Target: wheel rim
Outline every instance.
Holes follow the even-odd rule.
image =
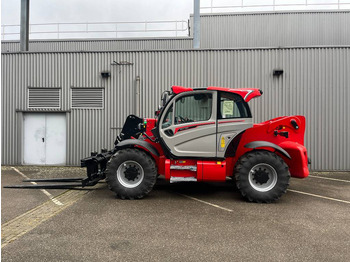
[[[143,180],[144,176],[144,171],[141,165],[138,163],[134,161],[129,160],[122,163],[119,167],[117,171],[117,178],[120,184],[127,188],[134,188],[141,184]]]
[[[276,185],[278,177],[277,174],[276,170],[270,165],[265,163],[262,163],[255,165],[250,171],[248,175],[248,179],[251,186],[256,190],[260,192],[266,192],[270,190]]]

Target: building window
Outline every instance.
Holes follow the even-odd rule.
[[[61,89],[59,88],[28,88],[28,108],[60,108],[61,93]]]
[[[104,89],[102,88],[72,88],[71,93],[71,107],[74,108],[84,108],[103,109],[104,107]]]

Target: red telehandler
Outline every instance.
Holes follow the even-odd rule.
[[[177,86],[173,86],[171,91],[165,91],[162,95],[162,105],[156,113],[156,117],[151,119],[143,119],[133,115],[128,116],[121,132],[115,142],[115,148],[109,151],[103,149],[100,153],[92,152],[90,157],[81,160],[81,166],[87,168],[87,178],[57,179],[34,179],[26,181],[45,182],[69,182],[71,183],[22,186],[9,186],[27,188],[67,188],[79,186],[91,186],[96,184],[99,180],[106,179],[108,186],[119,197],[123,199],[140,199],[147,195],[152,189],[157,179],[158,175],[162,175],[171,182],[216,181],[226,181],[227,177],[233,178],[242,196],[249,201],[270,203],[278,199],[286,192],[291,177],[305,178],[309,175],[307,151],[304,145],[305,117],[300,115],[279,117],[257,124],[253,124],[251,112],[247,102],[254,98],[262,95],[262,91],[255,88],[246,88],[236,89],[217,87],[198,88],[194,89]]]

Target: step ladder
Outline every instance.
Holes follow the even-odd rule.
[[[170,168],[170,170],[181,170],[185,171],[185,170],[189,171],[194,172],[194,176],[187,176],[183,177],[177,176],[170,176],[170,183],[185,182],[197,182],[197,176],[196,178],[197,172],[197,166],[193,165],[183,166],[185,165],[171,165]]]

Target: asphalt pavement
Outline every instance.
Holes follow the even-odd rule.
[[[258,204],[245,202],[231,183],[188,183],[170,184],[160,178],[151,194],[142,200],[119,200],[103,183],[91,190],[47,190],[51,197],[39,190],[19,189],[2,189],[2,232],[8,234],[12,233],[9,226],[23,228],[23,234],[15,233],[11,241],[2,242],[2,261],[350,261],[350,172],[339,173],[314,173],[306,179],[291,179],[289,190],[278,202],[270,204]],[[19,172],[29,177],[84,176],[84,170],[78,168],[16,167]],[[22,176],[10,167],[2,167],[2,186],[20,182]],[[53,199],[62,204],[53,203]]]

